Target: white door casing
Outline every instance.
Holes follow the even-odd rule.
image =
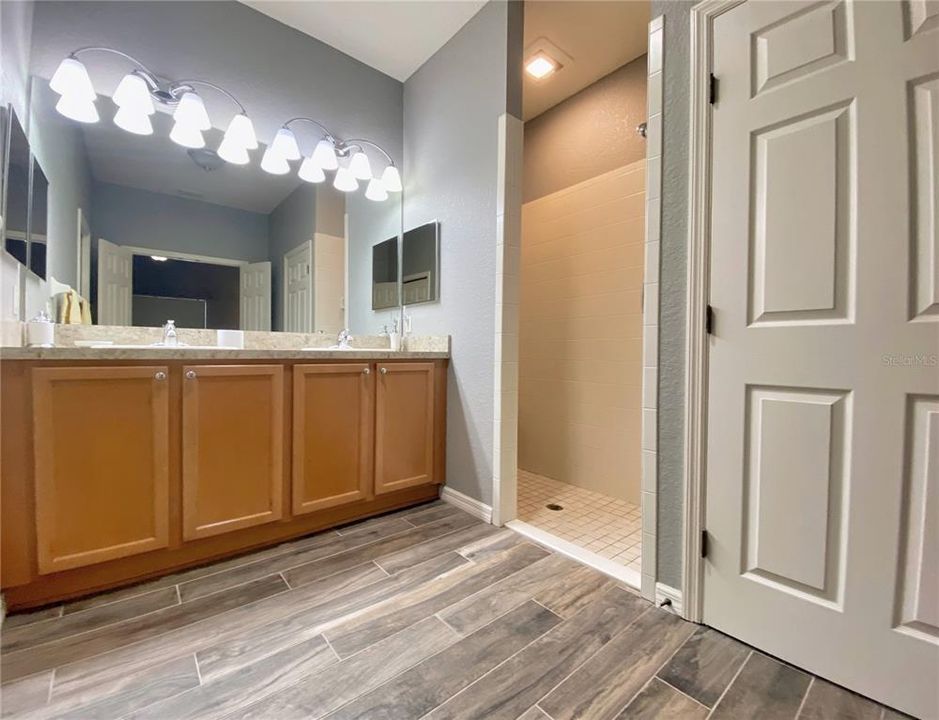
[[[939,716],[939,365],[939,247],[936,212],[939,159],[939,13],[934,3],[826,2],[747,2],[713,19],[713,71],[718,83],[711,119],[710,303],[715,313],[708,347],[706,494],[707,559],[704,572],[704,622],[763,650],[894,707],[921,717]]]
[[[98,242],[97,275],[97,316],[95,320],[97,325],[128,326],[132,325],[132,267],[132,251],[99,238]]]
[[[243,265],[240,268],[240,329],[244,330],[265,331],[271,331],[271,263],[267,261]]]

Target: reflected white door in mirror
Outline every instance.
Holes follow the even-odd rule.
[[[284,255],[284,330],[288,332],[313,332],[313,277],[312,273],[313,257],[313,241],[306,241]]]
[[[271,331],[271,264],[268,260],[240,266],[240,329],[245,330]]]

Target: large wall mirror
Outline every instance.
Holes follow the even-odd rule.
[[[378,334],[400,305],[400,293],[390,292],[377,304],[372,291],[372,248],[385,248],[387,281],[397,289],[403,191],[366,180],[385,180],[391,156],[378,142],[333,137],[317,122],[293,121],[287,111],[268,118],[267,100],[301,118],[328,113],[329,95],[309,99],[278,86],[279,68],[251,57],[217,89],[207,74],[205,83],[190,82],[211,122],[194,137],[181,137],[176,115],[182,95],[163,102],[144,83],[130,82],[138,96],[116,92],[124,79],[134,75],[136,64],[116,53],[80,51],[76,57],[93,85],[92,103],[51,82],[62,62],[77,47],[102,44],[83,17],[67,3],[51,3],[34,17],[27,134],[18,120],[9,118],[5,250],[50,283],[50,292],[71,288],[87,298],[94,324],[158,326],[173,318],[180,327],[336,333],[350,327],[354,334]],[[174,27],[178,13],[191,13],[193,23],[210,22],[212,14],[174,3],[102,3],[97,17],[111,39],[138,38],[130,24]],[[244,108],[256,128],[257,148],[248,150],[245,164],[225,160],[219,152],[230,123]],[[194,42],[182,52],[193,66],[186,77],[199,77],[240,55],[224,44]],[[179,67],[179,48],[168,42],[159,53],[148,39],[146,48],[118,47],[148,67],[165,92],[164,68]],[[271,32],[271,20],[243,5],[224,5],[217,12],[235,14],[241,34]],[[325,165],[312,172],[301,171],[327,136],[335,139],[337,170]],[[278,127],[288,121],[299,158],[287,151],[276,163],[261,159],[281,153]],[[144,114],[128,116],[126,96],[151,103]],[[202,38],[218,29],[189,27],[187,37]],[[260,95],[265,102],[242,106],[239,97]],[[365,174],[352,163],[359,153],[367,159]],[[369,90],[343,87],[344,95]],[[389,107],[388,117],[398,117],[400,108]]]

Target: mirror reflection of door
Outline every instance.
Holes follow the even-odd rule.
[[[398,280],[398,247],[397,238],[391,238],[375,245],[372,249],[372,309],[376,310],[396,307],[399,303]]]
[[[403,236],[402,259],[402,301],[404,305],[437,301],[439,293],[439,243],[438,222],[431,222],[405,232]]]
[[[284,299],[284,332],[313,332],[313,241],[305,241],[284,255],[283,275],[285,284]]]

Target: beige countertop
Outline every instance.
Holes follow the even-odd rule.
[[[145,360],[149,361],[170,360],[319,360],[323,359],[355,361],[386,360],[429,360],[450,358],[447,351],[393,351],[386,349],[363,349],[341,350],[316,349],[312,350],[279,349],[188,348],[184,347],[164,348],[54,347],[50,348],[30,347],[0,347],[0,360]]]

